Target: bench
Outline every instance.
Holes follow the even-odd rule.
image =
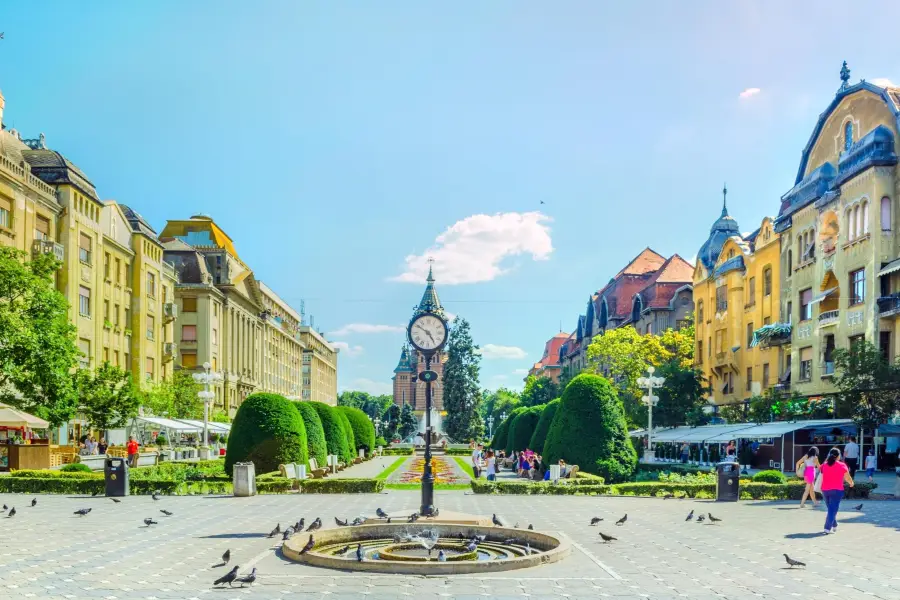
[[[326,477],[327,473],[327,469],[325,468],[319,467],[315,458],[310,458],[309,461],[310,467],[310,471],[312,478],[317,479]]]
[[[294,463],[288,463],[279,465],[279,471],[282,476],[288,479],[295,480],[305,480],[307,475],[305,466]]]

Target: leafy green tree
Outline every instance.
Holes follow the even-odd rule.
[[[519,407],[521,401],[519,392],[505,388],[500,388],[494,392],[483,391],[482,396],[484,400],[479,408],[482,419],[486,421],[490,417],[494,417],[494,432],[503,420],[502,415],[511,413],[514,409]]]
[[[310,459],[314,458],[320,468],[327,465],[327,446],[325,434],[322,422],[317,410],[313,407],[309,401],[296,401],[292,403],[299,412],[304,422],[307,438],[308,455]]]
[[[481,390],[479,386],[480,356],[477,352],[478,348],[472,341],[469,323],[463,318],[457,317],[451,326],[447,347],[448,358],[443,369],[443,403],[448,415],[443,423],[445,431],[450,438],[460,442],[481,439],[484,433],[484,426],[478,411],[482,401]]]
[[[359,391],[344,391],[339,394],[337,402],[337,406],[349,406],[361,409],[362,410],[371,399],[371,397],[368,393]]]
[[[132,381],[131,374],[106,362],[95,370],[79,369],[75,374],[76,388],[82,404],[80,408],[93,428],[104,430],[124,426],[128,420],[137,414],[139,403],[138,393]]]
[[[398,428],[398,433],[401,440],[406,440],[415,433],[417,432],[418,426],[418,419],[417,421],[412,405],[407,403],[402,406]]]
[[[512,411],[507,419],[501,426],[503,433],[501,434],[499,429],[494,439],[501,438],[498,440],[501,445],[497,448],[502,448],[509,456],[513,451],[522,450],[513,446],[512,427],[517,417],[521,414],[527,411],[530,407],[524,406],[520,406]]]
[[[140,394],[141,405],[154,415],[159,416],[165,415],[170,418],[181,419],[201,419],[203,414],[203,404],[197,395],[201,387],[193,378],[190,372],[178,369],[171,377],[156,384]]]
[[[347,418],[353,431],[355,443],[355,452],[361,449],[365,449],[368,455],[375,447],[375,440],[376,436],[374,426],[368,415],[361,410],[354,407],[343,406],[339,406],[338,410],[344,414]]]
[[[539,454],[543,453],[546,440],[552,421],[561,402],[561,398],[556,398],[544,406],[537,424],[529,444],[530,448],[535,452]]]
[[[862,429],[873,429],[893,417],[900,408],[900,395],[897,390],[900,385],[900,368],[888,362],[877,347],[867,341],[862,341],[834,351],[835,373],[834,383],[840,392],[836,405],[836,411],[839,416],[852,419]]]
[[[389,441],[393,439],[397,436],[400,421],[401,411],[400,407],[396,404],[392,403],[382,418],[382,435]]]
[[[672,359],[662,364],[653,375],[665,378],[663,386],[654,392],[659,397],[659,401],[653,412],[654,420],[654,426],[667,427],[688,424],[692,425],[701,424],[696,422],[703,419],[702,407],[705,403],[705,396],[707,392],[702,372],[689,367],[682,366],[678,360]]]
[[[551,379],[547,377],[538,377],[530,374],[526,379],[524,390],[521,395],[521,406],[532,406],[543,405],[560,396],[561,392],[560,386]]]
[[[41,254],[28,262],[26,253],[7,247],[0,247],[0,401],[41,417],[55,426],[73,417],[78,405],[75,383],[71,373],[77,362],[78,352],[75,343],[75,328],[68,320],[68,305],[64,296],[54,289],[53,277],[61,264],[48,254]]]
[[[347,439],[346,438],[342,422],[338,414],[338,408],[319,402],[311,401],[305,403],[312,407],[318,413],[325,437],[327,453],[333,455],[340,457],[341,461],[346,463],[353,459],[354,452],[350,451]]]
[[[232,475],[234,463],[250,461],[254,463],[256,472],[260,474],[276,471],[281,463],[298,463],[308,466],[308,447],[304,422],[298,410],[283,396],[271,393],[254,393],[243,400],[236,413],[228,440],[225,461],[225,470],[228,475]]]
[[[510,426],[509,433],[510,442],[514,450],[519,450],[532,449],[530,443],[544,408],[548,405],[541,405],[528,407],[517,416],[512,422]]]

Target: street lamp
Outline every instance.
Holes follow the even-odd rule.
[[[203,364],[204,373],[194,373],[193,378],[197,383],[203,386],[203,390],[199,391],[197,394],[204,404],[203,437],[203,443],[200,449],[200,455],[201,459],[209,459],[208,425],[209,417],[209,404],[215,397],[215,393],[210,390],[211,385],[222,380],[221,373],[211,371],[211,366],[208,361]]]
[[[648,406],[648,443],[644,455],[644,462],[655,462],[655,453],[653,449],[652,442],[653,425],[652,420],[652,410],[659,400],[659,397],[653,395],[654,388],[659,388],[664,384],[665,379],[661,377],[654,377],[655,368],[651,365],[648,369],[649,377],[639,377],[637,380],[637,385],[648,390],[648,394],[642,397],[642,402]]]
[[[380,436],[380,427],[382,423],[381,419],[377,417],[374,420],[374,424],[377,436]]]
[[[492,441],[493,437],[492,432],[492,427],[494,422],[494,418],[493,415],[490,415],[487,420],[487,422],[489,429],[489,436],[488,436]]]

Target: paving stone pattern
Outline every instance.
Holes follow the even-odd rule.
[[[108,499],[41,495],[35,508],[29,507],[32,496],[0,495],[0,501],[18,509],[15,518],[0,517],[0,599],[285,599],[526,598],[781,599],[794,597],[900,599],[900,572],[896,568],[900,502],[865,502],[861,512],[850,509],[855,502],[844,502],[838,535],[820,535],[824,519],[823,509],[797,508],[795,503],[757,503],[721,504],[710,501],[546,496],[477,496],[458,491],[436,493],[438,506],[453,511],[500,515],[507,523],[561,534],[574,542],[573,555],[558,564],[505,573],[428,578],[327,571],[284,561],[277,551],[281,541],[265,537],[279,521],[283,527],[303,516],[309,522],[320,515],[326,527],[334,527],[333,516],[348,517],[381,509],[401,511],[418,504],[418,492],[392,491],[379,495],[272,495],[249,498],[213,497],[165,497],[156,503],[150,497],[127,497],[118,505]],[[211,583],[227,569],[213,566],[228,547],[242,574],[257,566],[259,579],[252,588],[213,589]],[[690,509],[723,518],[722,524],[699,524],[683,520]],[[782,552],[808,563],[808,569],[787,569]],[[603,544],[597,531],[616,536],[619,541]],[[71,514],[82,506],[94,509],[86,518]],[[151,515],[160,523],[147,529],[141,521]],[[599,527],[587,526],[593,516],[604,518]],[[613,525],[626,512],[629,520],[623,527]],[[175,512],[171,518],[160,514],[161,507]]]

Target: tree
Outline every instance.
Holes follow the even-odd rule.
[[[398,428],[398,433],[401,440],[406,440],[418,431],[418,421],[410,404],[404,404],[401,410],[400,418]]]
[[[544,408],[548,405],[541,405],[528,407],[518,415],[512,422],[510,426],[509,433],[510,443],[514,450],[519,450],[532,449],[530,443]]]
[[[401,410],[398,405],[392,403],[382,418],[382,435],[389,441],[395,438],[397,435],[400,422]]]
[[[284,397],[274,393],[254,393],[244,399],[237,411],[228,440],[225,461],[225,472],[232,476],[234,463],[250,461],[254,463],[257,475],[278,470],[280,464],[289,463],[297,463],[308,466],[308,449],[305,426],[299,411]]]
[[[382,395],[374,396],[365,392],[357,391],[344,391],[338,397],[338,406],[347,406],[357,408],[366,413],[371,419],[380,418],[388,409],[393,402],[392,396],[388,395]]]
[[[494,392],[490,392],[486,390],[482,392],[482,398],[484,399],[479,408],[482,419],[486,421],[489,417],[493,417],[494,431],[499,426],[503,419],[501,415],[507,415],[520,405],[520,394],[516,391],[505,388],[500,388]]]
[[[341,461],[347,463],[353,459],[354,453],[349,448],[344,431],[343,424],[338,414],[338,409],[329,405],[320,402],[311,401],[307,402],[318,413],[325,437],[327,453],[339,457]]]
[[[552,421],[561,402],[561,398],[556,398],[544,406],[537,424],[529,444],[530,448],[535,452],[539,454],[543,453],[546,440]]]
[[[637,455],[629,437],[625,416],[614,386],[605,378],[597,375],[583,373],[572,380],[563,394],[561,403],[555,414],[544,449],[544,459],[551,464],[563,458],[570,464],[577,464],[582,470],[602,476],[610,483],[626,481],[633,473],[637,464]]]
[[[511,455],[515,451],[522,450],[513,446],[512,427],[517,417],[521,414],[527,411],[530,407],[524,406],[520,406],[512,411],[509,416],[504,422],[498,430],[498,432],[495,436],[495,440],[499,437],[500,448],[504,449],[507,455]],[[501,429],[503,430],[501,434]]]
[[[370,400],[371,398],[368,393],[359,391],[344,391],[339,394],[337,402],[337,406],[349,406],[361,409],[363,409]]]
[[[695,425],[703,419],[702,407],[705,403],[704,397],[707,392],[702,372],[689,367],[685,367],[677,359],[671,359],[661,365],[653,375],[665,378],[665,382],[658,392],[659,401],[653,412],[654,426],[667,427],[686,424]]]
[[[54,425],[65,422],[73,416],[77,408],[77,396],[71,371],[76,365],[78,353],[75,343],[75,328],[68,320],[68,305],[64,296],[54,289],[53,277],[61,264],[48,254],[40,254],[31,261],[26,261],[26,253],[7,247],[0,247],[0,401],[41,417]]]
[[[471,338],[469,323],[463,318],[457,316],[450,329],[447,348],[448,359],[443,368],[443,403],[448,415],[443,423],[445,431],[451,439],[462,442],[482,438],[484,433],[484,425],[479,415],[478,410],[482,400],[481,391],[479,386],[480,356],[477,352],[478,348]]]
[[[361,449],[366,450],[367,454],[374,450],[376,436],[374,426],[368,415],[358,408],[345,406],[339,406],[338,410],[344,414],[348,420],[353,431],[355,443],[355,452]]]
[[[328,452],[325,434],[322,422],[317,410],[313,407],[309,401],[296,401],[292,403],[299,412],[303,420],[307,438],[308,455],[310,459],[315,459],[318,467],[323,468],[327,463],[327,456]]]
[[[521,396],[521,405],[526,406],[532,406],[543,405],[560,396],[561,390],[558,384],[548,377],[539,377],[530,375],[526,378],[524,390]]]
[[[125,426],[128,420],[137,414],[139,403],[138,393],[132,381],[131,374],[105,362],[95,370],[79,369],[75,374],[76,388],[82,403],[80,409],[84,414],[91,427],[102,430]]]
[[[840,416],[853,419],[860,428],[872,429],[888,421],[900,408],[898,389],[900,385],[900,368],[888,362],[877,347],[867,341],[854,343],[847,349],[841,348],[834,351],[835,372],[834,384],[840,392],[836,404],[836,411]]]
[[[141,405],[153,415],[179,419],[201,419],[203,414],[203,405],[197,394],[201,390],[200,386],[193,378],[190,372],[182,370],[178,370],[169,378],[154,385],[148,390],[140,394]]]

